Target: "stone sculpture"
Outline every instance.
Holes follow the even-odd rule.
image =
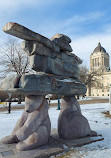
[[[75,139],[88,136],[93,136],[97,135],[96,132],[95,132],[91,130],[88,122],[86,118],[82,115],[80,107],[78,101],[77,103],[77,99],[73,96],[66,96],[62,98],[61,106],[61,110],[58,121],[58,132],[60,137],[66,139]]]
[[[71,53],[72,49],[70,45],[71,39],[65,35],[61,34],[58,34],[49,39],[41,35],[30,30],[23,26],[16,23],[8,23],[4,26],[3,31],[7,33],[15,36],[25,40],[21,44],[22,49],[29,55],[31,68],[36,71],[36,74],[27,74],[20,76],[9,76],[4,80],[0,86],[0,91],[6,91],[11,93],[24,94],[26,97],[25,101],[26,103],[26,107],[22,116],[16,125],[13,131],[11,136],[7,137],[2,140],[3,143],[11,143],[18,142],[17,147],[18,150],[26,150],[41,146],[47,143],[50,135],[50,122],[48,114],[48,106],[45,97],[48,94],[56,94],[63,95],[61,112],[58,121],[58,132],[59,136],[65,139],[73,139],[78,138],[85,137],[89,135],[96,135],[96,133],[91,130],[87,120],[82,114],[80,108],[79,104],[75,98],[75,95],[80,95],[86,93],[86,88],[84,84],[79,81],[78,76],[79,69],[78,65],[82,63],[81,59],[76,56],[75,54]]]
[[[21,117],[16,124],[16,125],[11,135],[1,140],[1,142],[5,143],[6,144],[14,143],[18,143],[16,147],[19,150],[27,150],[31,148],[31,149],[36,147],[41,146],[48,143],[48,139],[50,135],[51,126],[49,117],[48,112],[48,104],[46,99],[42,96],[28,96],[26,97],[25,98],[25,104],[26,102],[25,109]]]

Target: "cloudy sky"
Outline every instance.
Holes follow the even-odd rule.
[[[37,32],[49,38],[53,36],[53,35],[57,33],[61,33],[65,34],[71,38],[72,42],[73,52],[82,59],[87,66],[89,66],[89,58],[90,54],[94,49],[97,45],[99,41],[100,41],[102,45],[111,56],[111,0],[0,0],[0,41],[3,41],[8,35],[3,32],[2,31],[3,26],[8,22],[16,22],[25,26],[36,32]]]

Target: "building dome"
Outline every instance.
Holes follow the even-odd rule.
[[[102,52],[106,53],[106,50],[102,47],[100,42],[99,42],[97,47],[94,49],[93,53]]]

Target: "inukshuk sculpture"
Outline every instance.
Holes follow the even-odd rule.
[[[51,128],[50,121],[48,114],[48,104],[46,98],[45,100],[45,95],[50,94],[58,94],[64,96],[62,100],[61,106],[61,110],[60,115],[58,121],[58,132],[59,136],[65,139],[72,139],[84,137],[97,134],[95,132],[91,131],[90,127],[86,118],[82,114],[78,103],[74,95],[80,95],[86,93],[86,88],[84,84],[80,82],[78,78],[79,70],[78,65],[82,63],[82,62],[76,55],[71,53],[72,49],[69,43],[71,42],[70,38],[62,34],[58,34],[49,39],[41,35],[30,30],[25,27],[15,23],[7,23],[2,30],[7,33],[13,35],[19,38],[24,39],[21,46],[24,51],[29,54],[31,68],[36,71],[36,74],[27,74],[20,76],[11,76],[5,79],[0,86],[0,90],[5,91],[12,93],[25,94],[25,109],[21,117],[17,123],[11,135],[2,139],[2,143],[18,143],[16,147],[19,150],[26,150],[30,149],[44,145],[48,142],[49,137]]]

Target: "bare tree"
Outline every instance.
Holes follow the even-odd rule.
[[[27,73],[31,70],[29,67],[29,59],[27,54],[20,48],[20,44],[18,40],[14,38],[8,38],[5,43],[4,42],[0,48],[0,77],[3,78],[7,76],[8,75],[14,74],[21,75]],[[19,104],[21,101],[21,95],[18,99]]]
[[[20,48],[20,44],[18,40],[14,38],[8,38],[4,44],[2,44],[2,47],[0,49],[0,65],[1,67],[0,72],[2,77],[4,77],[9,74],[14,74],[21,75],[29,72],[30,71],[29,66],[29,59],[26,53]]]
[[[101,75],[100,71],[96,70],[94,71],[90,71],[90,73],[88,69],[85,65],[81,65],[80,68],[79,77],[80,81],[81,81],[87,86],[89,94],[87,95],[91,96],[91,87],[101,87],[101,83],[99,77]]]
[[[80,81],[84,83],[86,86],[86,80],[89,70],[88,69],[85,65],[81,65],[79,68],[79,77]]]

